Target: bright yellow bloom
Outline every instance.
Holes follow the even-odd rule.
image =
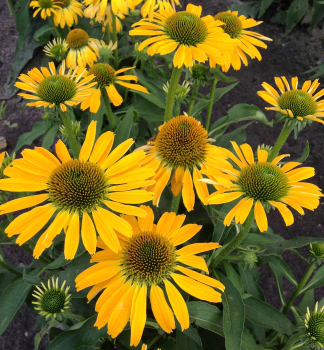
[[[223,57],[233,52],[234,46],[238,45],[238,40],[231,39],[229,35],[225,33],[221,27],[223,23],[219,21],[215,21],[212,16],[208,16],[200,18],[202,10],[202,6],[195,6],[189,3],[185,11],[176,12],[171,8],[168,10],[162,10],[157,13],[150,13],[149,17],[141,20],[133,25],[137,27],[129,32],[130,35],[147,36],[152,36],[144,41],[138,46],[140,51],[147,46],[150,45],[147,52],[150,55],[158,54],[165,55],[175,51],[173,62],[174,66],[180,68],[184,65],[187,67],[193,66],[195,60],[201,62],[205,62],[209,57],[217,63],[221,65],[224,61]]]
[[[272,105],[272,107],[268,107],[265,109],[276,111],[286,116],[288,120],[295,119],[302,121],[307,120],[320,122],[324,125],[324,121],[317,117],[324,118],[324,100],[318,101],[317,100],[324,95],[324,89],[321,90],[314,95],[315,91],[320,85],[317,78],[313,83],[309,80],[305,81],[301,89],[298,89],[298,78],[296,77],[292,78],[292,86],[291,88],[286,78],[283,76],[274,78],[277,86],[280,90],[280,94],[271,86],[267,83],[261,84],[266,91],[258,91],[259,96]]]
[[[147,89],[140,85],[126,82],[124,81],[134,80],[135,82],[139,81],[137,77],[133,75],[127,75],[117,76],[121,73],[132,69],[136,67],[125,68],[115,71],[109,64],[103,63],[97,63],[92,66],[89,70],[89,74],[96,76],[94,79],[97,83],[96,89],[94,91],[81,105],[82,111],[90,107],[91,113],[96,113],[100,107],[101,101],[101,89],[106,89],[108,96],[111,101],[115,106],[119,106],[123,102],[123,98],[118,92],[114,84],[118,84],[127,88],[143,92],[148,94]]]
[[[287,226],[293,224],[294,220],[293,213],[286,207],[288,205],[295,209],[299,214],[303,215],[304,211],[302,207],[312,210],[316,209],[319,204],[319,199],[322,195],[319,188],[312,184],[301,181],[314,176],[314,168],[310,167],[295,168],[302,164],[297,162],[289,162],[282,166],[276,164],[283,158],[290,155],[281,155],[277,157],[271,162],[267,162],[268,154],[267,150],[258,150],[257,155],[259,161],[255,162],[252,149],[248,144],[244,144],[239,147],[235,142],[231,142],[238,157],[228,150],[224,149],[229,158],[237,166],[233,167],[231,163],[226,160],[222,165],[215,167],[207,164],[206,169],[202,173],[207,175],[211,179],[217,172],[217,185],[223,184],[223,188],[210,195],[208,199],[208,204],[221,204],[230,202],[241,198],[238,204],[225,216],[224,224],[228,226],[235,217],[235,222],[243,224],[250,212],[254,208],[255,219],[260,231],[263,232],[268,229],[268,223],[265,209],[277,208],[281,214]],[[218,175],[220,170],[223,175]],[[208,178],[207,182],[212,183]]]
[[[171,179],[171,190],[176,197],[182,189],[182,198],[187,211],[193,210],[195,202],[195,197],[194,186],[200,200],[207,206],[207,199],[209,195],[206,183],[197,181],[202,178],[201,172],[208,164],[211,166],[219,166],[227,157],[219,147],[209,144],[208,136],[207,132],[201,124],[194,118],[187,116],[180,116],[171,119],[171,120],[159,127],[159,132],[154,141],[150,141],[147,145],[140,148],[147,151],[147,156],[143,159],[141,163],[155,170],[157,174],[152,178],[157,182],[149,187],[149,190],[154,192],[153,204],[158,205],[162,193],[169,181],[173,170],[173,175]]]
[[[57,10],[61,8],[59,3],[58,5],[55,0],[32,0],[29,7],[36,8],[38,9],[34,12],[33,17],[35,17],[40,11],[42,19],[46,19],[47,17],[51,17],[53,13],[55,15]]]
[[[258,46],[266,49],[268,46],[258,39],[272,41],[271,39],[255,32],[245,30],[245,29],[256,26],[262,23],[262,21],[258,21],[258,22],[251,18],[247,19],[244,15],[238,16],[238,11],[230,11],[218,13],[213,19],[223,22],[222,28],[230,37],[239,41],[233,52],[227,56],[223,65],[222,66],[223,71],[227,72],[231,66],[236,70],[241,69],[241,60],[246,67],[248,64],[248,60],[245,54],[249,55],[252,59],[256,58],[260,61],[262,58],[260,53],[255,46]],[[211,61],[211,67],[215,67],[217,62]]]
[[[95,143],[96,127],[96,122],[92,121],[89,127],[78,159],[72,159],[63,141],[59,140],[56,145],[56,157],[44,148],[37,147],[33,150],[25,149],[22,153],[23,158],[14,160],[3,172],[10,178],[0,180],[0,190],[16,192],[31,192],[44,191],[45,193],[16,199],[0,206],[0,215],[36,206],[35,208],[17,217],[5,230],[9,237],[19,235],[16,241],[20,246],[33,237],[38,232],[55,216],[53,221],[48,228],[39,238],[34,251],[34,257],[38,258],[46,248],[50,247],[54,239],[64,229],[66,233],[64,251],[66,259],[73,259],[79,246],[80,232],[84,246],[91,255],[96,252],[97,236],[96,231],[108,247],[117,254],[121,247],[118,237],[132,236],[132,228],[129,223],[112,212],[128,214],[145,217],[148,213],[134,205],[152,200],[152,193],[139,189],[155,182],[147,179],[151,177],[154,171],[146,167],[142,167],[138,164],[145,156],[144,152],[138,152],[122,157],[134,142],[130,138],[111,151],[114,140],[114,134],[110,131],[102,134]],[[47,204],[38,206],[46,200]]]
[[[143,18],[147,17],[148,14],[155,11],[160,11],[162,10],[171,11],[176,8],[175,7],[176,5],[181,6],[179,0],[171,0],[171,4],[169,0],[146,0],[145,4],[141,7],[141,14]]]
[[[78,16],[83,17],[82,4],[75,0],[55,0],[53,1],[61,7],[55,11],[54,18],[54,22],[56,26],[61,26],[61,28],[64,28],[66,24],[70,27],[74,24],[78,24]]]
[[[66,40],[68,47],[69,51],[66,60],[67,67],[70,68],[70,67],[74,68],[77,66],[84,67],[88,64],[90,66],[97,61],[97,57],[99,56],[98,49],[100,43],[98,39],[89,38],[88,34],[84,30],[80,29],[73,29],[68,33]]]
[[[66,106],[73,106],[77,105],[86,99],[92,92],[91,87],[97,83],[91,81],[93,80],[93,76],[89,75],[85,78],[83,78],[87,70],[77,67],[73,72],[71,68],[67,74],[65,74],[65,61],[63,61],[58,73],[57,75],[54,62],[49,62],[49,71],[46,67],[41,67],[41,71],[36,68],[33,69],[26,74],[22,74],[18,77],[22,82],[16,82],[15,86],[23,90],[27,91],[32,94],[21,93],[17,95],[36,102],[27,103],[28,106],[45,107],[52,108],[56,106],[60,107],[62,111],[66,111]]]
[[[211,302],[221,302],[221,294],[213,289],[214,288],[224,291],[224,286],[218,281],[196,271],[191,268],[202,270],[208,275],[208,270],[205,260],[201,257],[194,255],[207,251],[218,248],[219,243],[199,243],[187,245],[180,249],[176,248],[192,238],[203,227],[196,224],[182,226],[186,216],[173,213],[164,213],[156,225],[154,223],[154,215],[152,209],[146,206],[140,207],[147,212],[147,217],[136,220],[135,216],[121,215],[133,228],[133,236],[124,238],[121,242],[122,250],[117,254],[113,253],[102,241],[98,239],[98,247],[103,249],[92,257],[91,262],[97,263],[81,273],[75,280],[77,291],[93,286],[88,295],[89,300],[93,299],[100,291],[104,290],[97,301],[95,310],[99,313],[95,325],[100,329],[108,323],[108,334],[114,338],[119,335],[130,319],[131,329],[131,338],[130,345],[137,346],[141,339],[146,320],[147,297],[149,293],[153,315],[160,326],[166,333],[171,333],[175,326],[174,313],[183,330],[189,328],[189,316],[186,303],[175,285],[176,284],[187,293],[197,298]],[[164,292],[164,287],[171,307],[166,300]],[[184,265],[191,266],[188,270]]]

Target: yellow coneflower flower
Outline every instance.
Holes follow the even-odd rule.
[[[33,17],[35,17],[40,11],[42,19],[47,19],[45,18],[50,17],[54,14],[55,15],[57,10],[61,8],[59,3],[58,5],[55,0],[35,0],[31,1],[30,5],[33,9],[37,8],[38,9],[34,12]]]
[[[34,257],[38,258],[46,248],[50,247],[54,238],[61,233],[62,229],[66,231],[64,252],[66,259],[73,259],[79,244],[80,230],[84,246],[90,254],[95,254],[97,239],[96,231],[111,250],[117,253],[121,248],[118,237],[123,235],[132,236],[132,229],[130,224],[112,212],[136,215],[144,218],[148,213],[133,205],[146,202],[152,199],[152,194],[140,188],[150,185],[155,181],[147,180],[155,173],[152,169],[138,165],[145,156],[144,152],[123,156],[135,141],[128,139],[111,151],[115,135],[111,131],[103,134],[94,143],[96,132],[96,122],[92,121],[89,127],[78,159],[72,159],[64,143],[60,140],[55,144],[57,158],[44,148],[37,147],[33,150],[25,149],[22,153],[23,158],[14,160],[4,173],[9,179],[0,180],[0,190],[16,192],[30,192],[45,191],[45,193],[16,199],[0,206],[0,215],[36,206],[35,208],[17,217],[5,230],[9,237],[19,235],[16,241],[20,246],[31,238],[44,227],[55,214],[55,218],[48,228],[39,238],[34,251]],[[38,206],[46,200],[48,204]]]
[[[149,293],[153,315],[160,326],[166,333],[171,333],[175,326],[174,313],[183,330],[189,328],[189,316],[187,307],[183,298],[171,280],[187,293],[197,298],[211,302],[221,302],[221,294],[212,288],[224,290],[224,286],[216,280],[187,268],[183,264],[202,271],[208,274],[208,269],[204,259],[196,254],[218,248],[219,243],[200,243],[187,245],[180,249],[176,248],[191,238],[203,227],[196,224],[182,226],[186,216],[173,213],[164,213],[156,225],[154,225],[154,215],[152,209],[146,206],[139,207],[147,212],[146,218],[136,218],[129,215],[121,215],[133,227],[133,236],[123,239],[121,251],[115,254],[100,240],[97,246],[103,249],[92,257],[91,262],[97,263],[81,273],[75,280],[77,291],[93,286],[88,295],[89,300],[95,297],[100,291],[104,289],[96,304],[98,315],[95,325],[100,329],[108,323],[108,334],[115,338],[120,334],[130,319],[131,331],[131,338],[130,345],[137,346],[141,339],[146,320],[146,310],[147,294]],[[172,308],[171,309],[164,295],[164,287]]]
[[[50,42],[45,46],[43,50],[47,56],[54,58],[58,61],[62,61],[65,57],[68,47],[65,39],[58,38],[54,38],[52,42]]]
[[[317,100],[324,95],[324,89],[321,90],[314,95],[315,91],[320,85],[317,78],[313,83],[309,80],[305,81],[301,89],[298,89],[298,77],[292,78],[292,85],[291,88],[286,78],[283,76],[274,78],[277,86],[280,90],[280,94],[271,86],[265,82],[262,85],[266,91],[258,91],[259,96],[272,105],[272,107],[267,107],[266,110],[273,110],[279,113],[278,120],[280,121],[284,119],[304,121],[315,121],[324,124],[323,120],[319,119],[324,117],[324,100],[318,101]]]
[[[73,72],[71,68],[67,74],[65,74],[65,61],[63,61],[58,73],[57,75],[54,62],[49,62],[49,71],[46,67],[41,67],[41,71],[36,68],[33,69],[26,74],[22,74],[18,77],[22,82],[16,82],[15,86],[23,90],[30,92],[31,94],[22,93],[18,94],[26,99],[37,101],[35,102],[27,103],[28,106],[45,107],[52,108],[56,106],[60,107],[62,111],[66,111],[66,106],[73,106],[77,105],[86,99],[92,92],[91,86],[97,85],[95,82],[90,82],[94,79],[92,75],[83,78],[87,70],[77,67]]]
[[[74,68],[77,66],[84,67],[88,64],[90,66],[95,62],[96,62],[99,55],[98,51],[98,47],[100,43],[98,39],[89,38],[88,34],[82,29],[72,29],[67,36],[66,41],[69,51],[66,60],[67,67],[70,68],[70,67]]]
[[[65,28],[66,23],[68,27],[70,27],[74,24],[78,24],[78,16],[83,17],[82,4],[75,0],[54,0],[60,7],[60,9],[56,10],[56,12],[54,16],[54,22],[56,26],[61,26],[61,28]]]
[[[208,204],[221,204],[230,202],[241,198],[238,204],[225,216],[224,224],[228,226],[235,217],[235,222],[243,224],[253,207],[256,222],[261,232],[267,231],[268,223],[265,209],[277,208],[282,216],[287,226],[291,225],[294,221],[293,215],[286,205],[288,205],[295,209],[299,214],[303,215],[304,211],[302,207],[312,210],[316,209],[319,204],[319,199],[322,195],[319,188],[312,184],[301,181],[314,176],[314,168],[310,167],[295,168],[301,164],[297,162],[289,162],[281,167],[277,163],[283,158],[290,155],[281,155],[277,157],[271,162],[267,162],[268,154],[266,150],[259,149],[257,153],[258,161],[255,162],[252,149],[248,144],[244,144],[239,147],[235,142],[231,142],[238,157],[228,150],[224,149],[230,160],[234,162],[237,167],[233,167],[227,160],[217,167],[210,166],[207,162],[206,169],[200,172],[211,177],[215,172],[220,170],[223,174],[223,181],[217,172],[217,185],[224,184],[223,188],[210,195],[208,199]],[[209,179],[206,182],[211,183]]]
[[[179,0],[170,0],[172,1],[166,0],[146,0],[146,1],[141,8],[141,14],[143,18],[147,17],[148,14],[155,11],[159,11],[163,10],[170,11],[175,10],[175,5],[181,6]]]
[[[153,204],[158,205],[162,193],[168,183],[173,170],[173,175],[171,181],[171,190],[176,197],[182,189],[182,198],[187,211],[193,210],[195,202],[195,197],[194,186],[200,200],[207,206],[207,199],[209,195],[207,185],[197,180],[202,179],[201,170],[205,168],[207,164],[217,166],[224,161],[227,157],[219,148],[210,144],[207,132],[201,124],[194,118],[187,116],[179,116],[172,119],[159,127],[159,132],[154,141],[150,141],[146,146],[139,148],[139,150],[146,150],[147,156],[141,162],[155,170],[156,174],[153,178],[157,182],[148,188],[154,192]]]
[[[224,23],[221,27],[231,38],[239,40],[238,43],[233,52],[229,55],[227,57],[222,67],[223,71],[227,72],[231,66],[238,71],[241,67],[241,60],[246,67],[249,64],[245,53],[253,59],[256,58],[260,61],[262,58],[260,53],[255,46],[258,46],[266,49],[267,45],[260,40],[272,41],[273,40],[258,33],[246,30],[248,28],[256,26],[262,23],[262,21],[256,21],[251,18],[247,19],[244,15],[239,16],[237,11],[230,12],[230,11],[218,13],[214,18],[216,21],[220,21]],[[210,60],[211,67],[215,67],[217,63]]]
[[[134,10],[136,5],[137,5],[144,0],[84,0],[83,2],[85,6],[89,6],[92,5],[93,11],[100,11],[100,12],[103,17],[106,11],[107,7],[107,6],[111,6],[111,10],[116,16],[118,13],[126,15],[130,9]]]
[[[172,9],[166,10],[162,10],[157,13],[151,13],[149,17],[141,20],[133,25],[137,27],[129,32],[130,35],[147,36],[152,37],[143,41],[139,47],[140,51],[147,46],[150,45],[147,52],[150,55],[158,54],[165,55],[175,51],[173,62],[174,66],[180,68],[184,65],[187,67],[193,66],[195,60],[200,62],[204,62],[210,57],[218,63],[223,63],[223,56],[231,54],[238,43],[237,39],[231,39],[229,35],[225,33],[221,27],[223,23],[219,21],[215,21],[212,16],[201,17],[202,7],[189,4],[185,11],[176,12]]]
[[[94,79],[97,83],[96,89],[91,96],[89,96],[81,105],[82,111],[90,107],[91,113],[96,113],[100,107],[101,101],[101,89],[106,89],[108,96],[111,101],[115,106],[119,106],[123,102],[123,98],[118,92],[114,84],[118,84],[127,88],[143,92],[148,94],[147,89],[140,85],[126,82],[125,81],[133,80],[137,83],[138,79],[135,75],[123,75],[119,76],[120,73],[133,69],[134,67],[125,68],[115,71],[109,64],[103,63],[97,63],[92,66],[89,70],[89,74],[94,75]]]

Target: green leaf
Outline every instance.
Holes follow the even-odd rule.
[[[306,15],[309,5],[308,0],[294,0],[290,6],[287,15],[285,32],[287,34],[294,28],[297,23],[301,21],[302,18]]]
[[[51,122],[47,121],[40,121],[33,124],[32,131],[27,133],[22,134],[18,139],[16,146],[13,152],[17,152],[22,146],[27,145],[31,145],[35,139],[46,133],[47,131],[51,126]]]
[[[315,302],[314,291],[312,288],[312,290],[308,290],[304,295],[303,298],[298,306],[298,311],[299,311],[301,315],[305,315],[307,311],[307,306],[310,310],[314,310],[315,306]],[[321,306],[320,307],[321,309]]]
[[[258,270],[255,268],[251,269],[253,270],[245,269],[241,266],[239,266],[239,271],[245,291],[250,294],[258,298],[258,299],[265,300],[263,293],[260,287],[257,282],[260,278]]]
[[[219,273],[219,279],[225,286],[225,290],[222,295],[222,301],[224,309],[223,312],[223,320],[225,339],[225,344],[227,349],[236,350],[241,350],[242,334],[243,334],[245,314],[243,302],[239,292],[228,278],[223,275]]]
[[[158,107],[162,109],[165,109],[165,101],[164,101],[159,97],[156,95],[155,95],[152,93],[147,94],[139,91],[133,90],[131,90],[135,93],[141,96],[145,99],[152,103]]]
[[[277,269],[271,264],[270,263],[270,267],[273,274],[276,280],[277,285],[279,294],[281,301],[282,305],[284,305],[286,304],[284,290],[283,291],[282,281],[283,277],[283,273]]]
[[[323,1],[315,0],[314,1],[312,9],[312,16],[310,30],[313,30],[319,23],[324,17],[324,10]]]
[[[52,30],[53,32],[53,27],[50,25],[46,25],[42,27],[38,30],[36,32],[34,35],[34,40],[37,42],[42,40],[40,38],[46,33],[50,34],[51,32]]]
[[[288,265],[283,261],[281,257],[275,256],[270,256],[262,258],[269,263],[276,269],[282,273],[284,277],[285,277],[292,283],[296,286],[298,285],[298,283],[295,278]]]
[[[228,83],[236,82],[237,80],[237,79],[233,77],[229,77],[224,74],[220,69],[216,68],[211,68],[210,70],[212,74],[216,76],[218,80],[223,82]]]
[[[23,274],[23,280],[27,283],[33,285],[41,285],[42,279],[39,277],[33,276],[29,274],[27,275],[24,269]]]
[[[245,293],[244,292],[244,289],[242,284],[241,277],[240,276],[232,266],[231,264],[226,261],[224,261],[224,265],[226,273],[226,275],[239,292],[241,294]]]
[[[39,333],[35,336],[34,341],[34,350],[38,350],[40,343],[42,339],[50,329],[52,327],[59,323],[59,322],[52,318],[43,326],[43,327]]]
[[[281,333],[290,335],[295,329],[295,328],[287,317],[270,305],[252,296],[252,297],[243,300],[245,307],[245,312],[246,318],[250,320],[253,323],[263,327],[275,330]]]
[[[320,267],[316,272],[309,283],[301,290],[300,294],[305,293],[306,291],[321,287],[322,286],[324,285],[324,265]]]
[[[231,141],[236,141],[239,145],[246,141],[246,135],[245,130],[248,126],[252,124],[254,122],[250,122],[234,130],[233,132],[222,135],[218,138],[217,137],[216,144],[217,146],[227,148],[232,147],[231,145]]]
[[[115,132],[115,137],[113,146],[113,150],[115,148],[123,142],[127,140],[129,137],[133,123],[133,115],[134,115],[133,111],[133,107],[131,107],[127,112],[121,123],[118,126]]]
[[[259,12],[258,17],[261,17],[266,11],[267,10],[274,0],[261,0],[261,3]]]
[[[177,349],[180,350],[203,350],[202,345],[199,345],[185,334],[185,333],[178,329],[177,328],[176,337],[176,341]],[[197,336],[199,337],[198,333]]]
[[[97,315],[94,315],[88,319],[80,328],[66,331],[57,336],[49,346],[46,350],[70,350],[85,349],[88,347],[93,347],[97,342],[99,338],[107,336],[107,328],[103,327],[99,331],[94,325],[96,321]]]
[[[303,154],[301,157],[296,160],[295,161],[295,162],[299,162],[302,163],[308,158],[310,150],[308,141],[306,141],[306,142]]]
[[[242,242],[242,244],[254,244],[259,243],[263,244],[270,243],[274,242],[274,240],[269,239],[265,237],[258,235],[260,234],[249,233],[244,239]]]
[[[54,124],[47,132],[43,139],[42,146],[44,148],[48,150],[52,145],[54,143],[55,137],[57,133],[60,126],[60,124]]]

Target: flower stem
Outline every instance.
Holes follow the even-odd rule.
[[[195,103],[195,99],[194,99],[196,96],[199,89],[200,84],[196,82],[194,82],[193,90],[192,92],[192,96],[191,94],[192,100],[190,102],[187,114],[190,116],[191,116],[193,108]]]
[[[62,38],[60,33],[59,32],[59,31],[56,25],[55,24],[52,16],[50,16],[48,17],[50,21],[52,26],[55,31],[58,38]]]
[[[115,44],[118,40],[117,35],[116,16],[111,9],[112,18],[113,36],[113,41]],[[114,66],[115,70],[118,70],[119,66],[118,49],[117,47],[114,51],[114,60],[115,58]]]
[[[161,337],[162,336],[158,334],[148,345],[147,348],[150,349]]]
[[[144,58],[142,61],[141,59],[140,71],[143,72],[146,60],[145,62]]]
[[[16,21],[16,14],[14,6],[12,2],[12,0],[6,0],[7,3],[9,8],[10,14]]]
[[[278,155],[280,150],[286,141],[291,131],[292,130],[288,127],[285,124],[270,154],[268,158],[268,162],[270,162],[274,160]]]
[[[124,100],[124,104],[126,103],[128,96],[129,88],[127,88],[125,89]],[[136,58],[133,64],[133,67],[137,67],[136,66],[138,62],[138,58]],[[133,68],[130,72],[131,76],[133,74],[134,70]]]
[[[219,254],[214,258],[211,264],[212,267],[215,267],[231,253],[240,243],[246,236],[248,233],[254,221],[254,212],[255,211],[251,210],[246,220],[243,225],[242,224],[241,231],[232,239],[233,240],[219,250]]]
[[[6,262],[2,256],[3,252],[2,254],[2,251],[0,247],[0,266],[2,267],[11,273],[16,275],[20,277],[22,277],[22,273],[18,271],[17,271],[8,264]]]
[[[211,116],[214,100],[214,96],[216,85],[218,80],[216,76],[215,76],[212,82],[210,89],[210,99],[207,111],[207,114],[205,126],[206,131],[208,132],[210,123]]]
[[[108,115],[108,120],[112,129],[114,129],[116,126],[115,120],[113,114],[110,104],[109,98],[107,92],[105,88],[103,89],[102,90],[102,94],[104,102]]]
[[[168,92],[166,102],[165,114],[164,119],[165,122],[169,121],[172,118],[174,105],[175,101],[175,96],[178,84],[181,76],[182,70],[181,68],[173,67],[173,69]]]
[[[75,135],[73,132],[71,120],[68,112],[62,112],[61,110],[61,117],[67,134],[76,158],[79,156],[80,150],[80,146],[77,140],[76,139]]]
[[[173,212],[177,214],[180,202],[182,191],[180,190],[179,194],[177,196],[173,195],[171,207],[171,212]]]

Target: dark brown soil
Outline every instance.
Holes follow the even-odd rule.
[[[289,79],[294,76],[298,76],[301,82],[307,78],[304,72],[317,64],[323,54],[324,29],[318,28],[308,34],[306,25],[301,25],[295,28],[290,36],[285,36],[282,27],[271,23],[267,18],[264,23],[257,29],[265,35],[272,38],[273,42],[268,44],[268,50],[261,49],[263,58],[261,62],[254,60],[247,66],[236,72],[231,70],[230,74],[242,82],[219,101],[214,107],[212,118],[214,120],[226,114],[227,110],[234,105],[240,103],[254,104],[263,109],[266,105],[263,100],[256,95],[257,91],[261,89],[261,82],[274,83],[274,76],[285,76]],[[291,160],[299,158],[303,152],[306,141],[310,143],[310,154],[304,165],[313,166],[316,170],[316,175],[312,182],[324,189],[324,164],[323,143],[324,125],[314,123],[300,133],[297,141],[291,135],[281,152],[291,154]],[[272,212],[269,218],[270,226],[285,239],[290,239],[296,236],[311,236],[322,237],[324,233],[324,205],[323,201],[315,212],[308,212],[303,216],[295,215],[295,224],[287,228],[278,212]],[[7,101],[7,114],[11,123],[18,123],[18,128],[13,129],[6,126],[0,120],[0,136],[4,136],[8,143],[7,151],[11,153],[20,134],[30,131],[34,122],[40,120],[42,114],[36,109],[24,108],[25,103],[16,96]],[[33,337],[37,333],[35,316],[25,305],[0,340],[0,349],[33,350]],[[0,57],[0,85],[4,86],[9,73],[15,49],[15,42],[18,37],[13,19],[10,17],[5,0],[0,0],[0,40],[1,44]],[[282,124],[275,124],[272,129],[260,123],[254,123],[247,131],[247,140],[255,150],[259,144],[272,145],[278,137]],[[267,301],[279,309],[281,307],[275,280],[267,267],[262,267],[260,284],[265,293]],[[196,0],[192,3],[203,5],[203,14],[214,14],[222,10],[235,0]],[[32,260],[20,247],[11,247],[5,250],[5,257],[16,267],[21,263],[26,264]],[[297,280],[301,279],[307,268],[306,264],[291,253],[284,253],[284,259],[289,265]],[[285,294],[289,297],[294,287],[288,282],[284,284]],[[316,293],[316,299],[320,300],[323,296],[323,291],[319,289]],[[274,118],[274,113],[266,112],[269,119]],[[304,257],[307,252],[305,248],[300,250]],[[2,91],[0,98],[5,99],[6,93]],[[183,7],[187,6],[186,1],[182,1]],[[33,62],[31,66],[38,65]]]

